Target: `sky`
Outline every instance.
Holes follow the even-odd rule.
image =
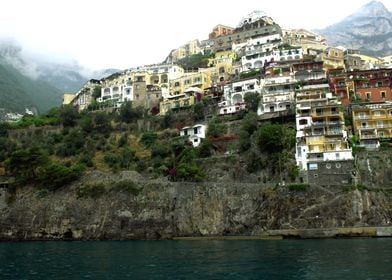
[[[15,38],[28,51],[45,57],[50,60],[75,60],[83,66],[94,69],[114,68],[123,69],[142,65],[162,62],[172,49],[176,48],[193,39],[207,39],[214,25],[221,24],[235,27],[242,18],[254,10],[261,10],[265,12],[284,28],[295,28],[316,29],[325,27],[341,20],[371,0],[331,0],[327,1],[315,0],[276,1],[266,0],[243,0],[239,1],[201,0],[192,1],[180,0],[75,0],[0,0],[0,37]],[[388,9],[392,11],[392,0],[381,0]]]

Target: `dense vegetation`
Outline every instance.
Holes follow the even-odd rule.
[[[97,170],[116,172],[120,170],[132,170],[158,177],[165,177],[174,181],[197,181],[210,180],[209,175],[215,167],[202,163],[210,158],[229,157],[240,165],[242,172],[253,174],[267,169],[269,173],[294,180],[297,175],[295,165],[291,159],[295,136],[294,129],[278,123],[259,123],[257,115],[254,111],[245,112],[231,119],[215,117],[209,120],[207,137],[199,147],[195,148],[183,137],[179,137],[179,128],[190,125],[197,121],[204,121],[205,104],[201,102],[182,113],[169,113],[163,117],[151,115],[142,108],[134,108],[130,102],[125,104],[116,112],[91,111],[79,113],[75,108],[66,106],[60,109],[53,109],[41,117],[24,117],[20,122],[12,124],[0,123],[0,165],[5,166],[9,175],[15,176],[20,186],[30,185],[51,190],[57,189],[78,178],[84,171]],[[88,195],[90,190],[86,188],[81,196]],[[224,158],[222,162],[228,162]]]
[[[37,108],[40,113],[45,112],[54,106],[56,106],[61,103],[62,95],[61,91],[45,82],[40,80],[35,80],[23,75],[17,70],[10,65],[0,63],[0,104],[0,108],[4,108],[6,111],[19,112],[24,113],[25,108]]]

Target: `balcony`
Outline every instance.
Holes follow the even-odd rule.
[[[360,135],[360,140],[366,140],[373,139],[377,139],[380,138],[376,135],[374,134],[366,134],[364,135]]]

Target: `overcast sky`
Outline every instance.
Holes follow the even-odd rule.
[[[77,60],[80,64],[94,69],[107,68],[127,68],[145,64],[162,62],[171,50],[193,39],[206,39],[214,26],[220,23],[235,27],[241,18],[254,10],[263,10],[283,27],[313,29],[325,27],[341,20],[368,2],[370,0],[331,0],[327,1],[315,0],[276,1],[266,0],[245,0],[237,1],[203,0],[190,1],[184,0],[145,0],[139,1],[127,0],[0,0],[0,37],[14,37],[26,48],[53,58],[71,58]],[[392,11],[392,0],[381,0],[388,9]]]

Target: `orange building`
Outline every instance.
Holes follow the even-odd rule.
[[[336,69],[332,69],[328,70],[328,74],[327,74],[332,94],[338,98],[341,102],[341,104],[347,106],[350,102],[350,98],[348,94],[347,86],[346,81],[347,76],[345,70],[342,68],[338,68]]]
[[[357,100],[371,102],[375,102],[392,101],[392,69],[375,69],[371,70],[361,70],[357,71],[347,72],[347,86],[350,96],[351,100]]]
[[[219,24],[213,28],[213,30],[209,35],[209,40],[214,39],[220,36],[224,35],[228,35],[233,33],[234,29],[234,28],[226,26]]]

